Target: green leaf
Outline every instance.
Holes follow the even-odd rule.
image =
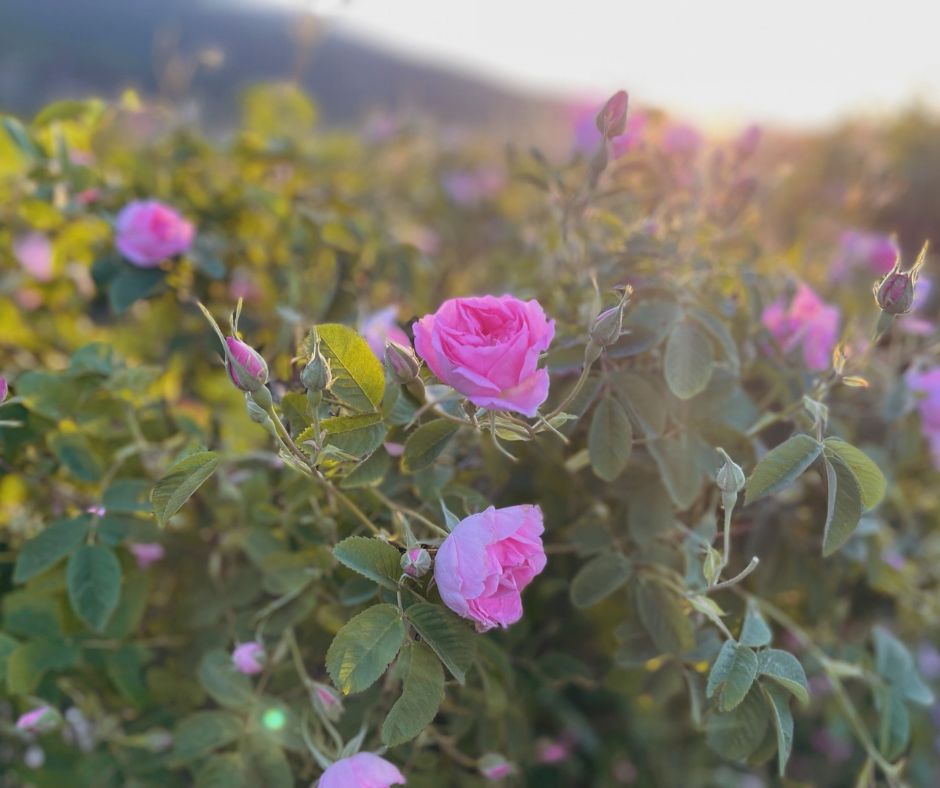
[[[571,582],[570,595],[573,605],[580,609],[592,606],[613,593],[627,582],[631,575],[631,564],[621,552],[612,552],[598,555],[581,567]]]
[[[101,465],[88,440],[83,434],[76,432],[68,432],[55,434],[49,441],[49,447],[59,461],[76,479],[86,482],[94,482],[101,478],[102,470]]]
[[[737,644],[734,648],[732,655],[722,682],[718,699],[718,707],[721,712],[730,711],[738,706],[747,694],[756,678],[758,670],[758,658],[756,653],[750,648],[742,644]],[[711,675],[709,683],[711,686]]]
[[[66,576],[69,600],[76,615],[88,626],[95,631],[100,632],[106,624],[117,606],[120,597],[122,576],[121,567],[113,551],[109,548],[96,545],[84,545],[72,554],[67,566]]]
[[[706,688],[706,697],[711,698],[727,679],[734,661],[737,647],[737,643],[732,640],[726,640],[723,644],[713,664],[708,677]]]
[[[246,767],[240,756],[235,753],[212,756],[206,759],[195,775],[195,788],[248,788],[245,778]]]
[[[876,661],[875,671],[890,684],[895,687],[910,701],[927,706],[934,702],[934,694],[919,675],[913,658],[906,646],[883,627],[874,627],[873,634]]]
[[[790,653],[779,649],[767,649],[758,653],[758,671],[760,675],[766,676],[775,681],[791,693],[804,705],[808,704],[810,699],[809,688],[804,669],[798,659]]]
[[[56,638],[43,638],[26,642],[15,647],[9,654],[6,661],[6,683],[8,691],[12,694],[27,695],[34,693],[47,672],[67,670],[76,666],[80,655],[78,647],[66,641]]]
[[[79,517],[55,521],[36,536],[24,544],[16,560],[13,577],[14,583],[23,583],[50,567],[69,554],[85,541],[90,525],[91,518],[86,514]]]
[[[624,406],[633,417],[644,434],[648,436],[661,435],[665,427],[667,416],[666,400],[663,393],[643,375],[628,371],[619,371],[611,375],[611,382],[614,391]]]
[[[210,753],[235,741],[242,732],[242,724],[240,719],[232,713],[223,711],[201,711],[186,717],[177,724],[173,735],[174,745],[169,757],[171,762],[180,763],[187,763]]]
[[[123,314],[137,301],[151,296],[162,290],[165,279],[165,272],[159,268],[138,268],[128,264],[122,264],[119,269],[116,277],[112,280],[108,289],[109,302],[112,310],[115,314]]]
[[[406,473],[412,473],[430,467],[443,451],[447,443],[460,428],[460,424],[444,419],[438,419],[422,425],[410,435],[405,444],[402,460],[402,470]]]
[[[751,604],[747,608],[739,639],[742,644],[753,647],[760,647],[768,645],[771,641],[772,637],[772,633],[768,625],[756,607]]]
[[[733,373],[737,376],[740,368],[740,359],[736,343],[731,333],[725,324],[716,316],[699,306],[694,305],[686,308],[686,314],[708,332],[718,343]]]
[[[676,508],[682,511],[686,510],[697,500],[702,487],[704,476],[695,451],[695,440],[687,428],[677,435],[666,438],[660,438],[649,442],[646,447],[656,463],[661,475],[661,480]]]
[[[668,387],[679,399],[687,400],[704,390],[711,378],[714,365],[714,352],[711,342],[694,322],[684,321],[677,324],[672,330],[667,341],[664,358],[664,373]]]
[[[867,511],[875,508],[881,501],[885,495],[887,484],[886,479],[876,464],[863,452],[854,446],[838,438],[832,437],[823,440],[827,455],[835,454],[850,468],[860,489],[862,505]]]
[[[767,495],[772,494],[792,484],[815,460],[822,450],[821,444],[810,436],[805,434],[796,434],[769,452],[760,460],[747,481],[745,505],[754,502]]]
[[[391,465],[390,455],[385,451],[375,451],[346,474],[340,483],[340,487],[344,489],[352,489],[375,486],[379,485],[385,477]]]
[[[395,547],[379,539],[359,536],[351,536],[338,543],[333,549],[333,555],[340,563],[390,590],[395,591],[398,585],[398,580],[402,573],[400,562],[402,556]]]
[[[677,593],[654,580],[643,580],[637,584],[636,595],[636,603],[639,614],[645,628],[661,653],[680,653],[692,648],[694,644],[694,633],[692,624],[682,607],[681,599]]]
[[[425,644],[411,643],[402,650],[400,667],[403,683],[402,694],[392,707],[382,726],[381,733],[382,742],[387,746],[396,746],[412,739],[431,723],[436,715],[444,696],[444,673],[438,657]]]
[[[405,629],[399,609],[391,604],[380,604],[369,608],[351,619],[335,636],[328,650],[326,660],[327,670],[335,685],[345,694],[361,692],[369,687],[381,676],[398,653],[405,636]]]
[[[706,726],[706,737],[709,747],[722,756],[731,760],[744,761],[761,745],[768,727],[770,714],[761,692],[758,688],[754,687],[734,710],[726,713],[717,713],[710,716]]]
[[[199,664],[198,673],[199,682],[209,695],[221,706],[232,709],[242,709],[250,707],[255,699],[253,686],[248,677],[238,672],[233,665],[231,655],[220,649],[216,649],[205,654]]]
[[[886,687],[881,689],[875,694],[880,713],[879,740],[881,750],[888,759],[893,761],[900,757],[907,748],[911,735],[909,714],[902,693],[894,687]]]
[[[778,759],[778,775],[782,778],[792,750],[794,731],[794,722],[790,706],[790,698],[781,688],[771,683],[760,685],[762,691],[770,713],[770,718],[776,731]]]
[[[158,481],[151,494],[151,500],[158,522],[162,527],[216,470],[222,462],[222,456],[209,450],[191,454],[173,465],[162,479]]]
[[[470,628],[460,619],[448,610],[439,605],[421,602],[408,607],[406,614],[409,621],[415,630],[439,658],[460,684],[465,684],[466,674],[472,665],[475,656],[476,640]]]
[[[8,659],[20,644],[17,640],[0,631],[0,685],[3,685],[6,681]]]
[[[0,122],[6,134],[13,142],[21,153],[32,159],[43,159],[44,155],[38,144],[34,141],[27,129],[17,120],[11,116],[4,116]]]
[[[854,475],[849,467],[836,455],[825,458],[827,482],[827,513],[823,538],[823,557],[831,555],[846,543],[858,525],[862,512],[861,491]]]
[[[624,470],[631,455],[633,437],[631,424],[626,412],[618,400],[608,394],[599,401],[593,412],[588,435],[588,449],[592,468],[597,476],[606,481],[613,481]]]
[[[385,378],[383,366],[364,339],[351,328],[338,324],[323,324],[316,327],[320,342],[321,351],[330,365],[333,378],[330,392],[351,408],[364,412],[380,411],[385,384]]]
[[[290,764],[281,746],[266,736],[254,735],[246,738],[241,750],[243,757],[250,771],[251,779],[250,784],[254,786],[263,786],[267,788],[293,788],[295,783]]]
[[[321,428],[327,431],[328,435],[325,442],[338,448],[343,451],[356,457],[363,457],[369,454],[382,445],[387,431],[380,413],[372,414],[359,414],[326,419],[321,422]]]
[[[105,658],[107,675],[116,688],[129,702],[138,707],[144,706],[147,698],[147,690],[142,679],[142,657],[140,648],[131,644],[125,644],[113,651],[107,652]]]

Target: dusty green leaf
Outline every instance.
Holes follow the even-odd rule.
[[[159,525],[164,525],[217,469],[222,462],[222,458],[219,454],[209,451],[203,451],[189,455],[172,466],[160,481],[155,486],[151,494],[151,500]]]
[[[825,458],[827,485],[827,514],[824,528],[823,543],[823,556],[830,556],[848,541],[858,524],[862,513],[861,492],[852,470],[836,455]]]
[[[809,435],[796,434],[769,452],[760,460],[747,481],[745,504],[752,503],[767,495],[777,492],[793,483],[815,460],[822,450],[821,444]]]
[[[688,400],[705,389],[712,375],[714,364],[714,354],[712,343],[695,322],[684,321],[677,324],[672,330],[667,341],[664,358],[664,375],[669,388],[679,399]]]
[[[459,429],[460,425],[446,419],[438,419],[422,425],[410,435],[405,444],[402,460],[402,470],[406,473],[412,473],[430,467],[445,449],[447,443]]]
[[[389,712],[382,726],[381,733],[382,742],[387,746],[396,746],[412,739],[431,723],[436,715],[444,696],[444,675],[440,660],[428,646],[422,643],[409,643],[402,651],[400,668],[403,684],[402,693]]]
[[[609,395],[602,398],[593,411],[588,436],[588,449],[592,468],[597,476],[606,481],[612,481],[624,470],[630,457],[632,449],[632,427],[625,410],[618,400]]]

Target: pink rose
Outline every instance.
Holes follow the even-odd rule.
[[[918,395],[917,406],[922,422],[922,432],[928,445],[935,468],[940,469],[940,366],[921,371],[915,370],[908,372],[906,376],[906,381],[909,388]]]
[[[359,323],[359,332],[366,340],[375,355],[382,361],[385,356],[386,341],[391,340],[406,347],[411,347],[411,342],[407,335],[397,322],[399,307],[395,305],[391,305],[365,316]]]
[[[596,118],[599,107],[595,102],[582,102],[569,107],[568,114],[573,131],[575,150],[583,154],[591,155],[603,138],[601,132],[597,129]],[[611,158],[617,159],[636,147],[640,142],[648,119],[645,113],[633,110],[627,118],[625,129],[622,133],[611,140],[610,151]]]
[[[122,209],[116,220],[116,245],[121,254],[134,265],[144,268],[155,267],[168,258],[188,250],[194,237],[194,227],[172,208],[156,200],[132,201]]]
[[[480,407],[515,411],[533,417],[548,395],[549,375],[545,369],[538,369],[539,355],[549,347],[554,335],[554,321],[548,319],[537,300],[524,302],[510,295],[458,298],[445,301],[435,313],[422,318],[414,325],[415,349],[435,375]]]
[[[238,672],[247,675],[253,675],[262,672],[267,656],[263,645],[257,642],[247,642],[236,647],[232,654],[232,661],[235,668]]]
[[[319,781],[319,788],[387,788],[392,785],[405,785],[406,779],[395,765],[373,753],[361,752],[355,755],[337,761],[324,772]]]
[[[53,276],[53,246],[47,237],[39,233],[30,233],[13,240],[13,251],[22,268],[36,280],[42,282],[50,282]]]
[[[457,614],[474,621],[478,631],[483,632],[498,626],[505,628],[519,620],[522,614],[521,592],[546,565],[546,558],[540,535],[544,532],[542,512],[538,506],[523,505],[498,509],[491,507],[481,513],[472,515],[458,523],[439,548],[434,567],[434,577],[444,603]]]
[[[898,258],[899,250],[893,239],[887,235],[855,230],[847,230],[840,236],[838,253],[830,268],[830,278],[834,281],[841,281],[853,270],[860,267],[867,269],[866,273],[883,276],[891,271]]]
[[[801,346],[803,359],[807,368],[814,372],[828,368],[832,352],[838,338],[840,315],[839,309],[824,302],[806,283],[801,283],[788,308],[781,300],[766,307],[762,315],[762,321],[786,354]]]
[[[139,568],[145,569],[164,558],[165,554],[165,549],[160,543],[130,543],[127,548],[135,558]]]

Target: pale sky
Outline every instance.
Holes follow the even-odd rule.
[[[759,0],[378,0],[260,0],[274,4],[318,9],[338,27],[418,59],[437,61],[501,81],[546,92],[601,97],[623,86],[636,103],[658,105],[712,126],[756,120],[798,126],[825,124],[848,113],[880,112],[922,100],[940,108],[940,0],[788,0],[782,3]]]

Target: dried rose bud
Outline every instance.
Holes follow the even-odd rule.
[[[432,563],[431,557],[427,550],[419,547],[415,547],[407,550],[401,557],[401,567],[405,574],[415,578],[419,578],[423,576],[431,569]]]
[[[628,94],[622,90],[614,94],[605,104],[596,117],[596,126],[598,130],[608,141],[625,133],[628,104]]]
[[[226,364],[230,378],[240,390],[248,392],[255,392],[264,387],[268,380],[268,367],[263,357],[249,345],[233,336],[229,336],[225,338],[226,344]]]

